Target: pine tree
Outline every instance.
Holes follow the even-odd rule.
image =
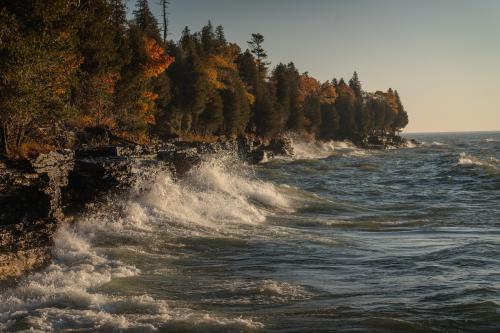
[[[201,33],[201,42],[203,50],[204,56],[208,56],[214,53],[215,51],[216,45],[216,41],[213,26],[211,22],[209,20],[208,24],[203,27]]]
[[[280,120],[283,125],[287,123],[290,113],[292,99],[290,83],[290,77],[288,69],[286,65],[279,63],[273,71],[272,81],[275,86],[276,96],[276,102],[278,103],[280,112]]]
[[[281,130],[280,121],[280,116],[275,99],[275,95],[272,86],[263,83],[257,94],[254,109],[254,113],[256,129],[258,134],[265,137],[271,137],[276,134]]]
[[[362,88],[361,83],[359,79],[358,73],[355,71],[353,74],[352,78],[349,81],[349,85],[358,100],[361,100],[362,96]]]
[[[226,89],[222,92],[224,108],[224,131],[227,136],[234,137],[244,132],[248,123],[250,116],[250,107],[247,99],[245,95],[246,92],[243,83],[239,80],[235,80],[235,86],[231,89]]]
[[[112,22],[114,25],[116,29],[120,29],[121,30],[125,27],[126,23],[126,6],[124,2],[124,0],[110,0],[110,5],[112,9]]]
[[[332,140],[336,138],[339,127],[339,116],[335,107],[335,104],[321,104],[321,120],[322,120],[320,128],[320,133],[319,138],[326,140]]]
[[[261,75],[265,78],[267,67],[269,64],[266,60],[268,56],[265,50],[263,49],[264,37],[261,33],[253,33],[250,41],[248,41],[248,44],[252,53],[256,56],[258,68]]]
[[[215,33],[215,37],[218,42],[220,46],[225,46],[227,45],[227,41],[225,35],[224,29],[223,26],[219,25],[216,28]]]
[[[306,97],[304,105],[304,116],[308,119],[309,127],[309,132],[315,135],[315,137],[319,137],[322,124],[322,119],[321,106],[320,99],[318,95],[311,95]]]
[[[303,107],[300,101],[300,90],[299,85],[300,79],[300,75],[293,62],[287,65],[288,71],[290,91],[290,114],[287,121],[287,128],[299,132],[303,131],[304,126],[304,122],[305,120]]]
[[[155,17],[150,10],[149,5],[147,0],[137,0],[135,9],[133,13],[134,17],[134,21],[137,26],[143,31],[145,35],[158,41],[161,41],[160,32],[158,27],[158,23]]]
[[[395,131],[400,131],[405,127],[408,125],[408,115],[402,103],[398,92],[395,89],[394,94],[396,99],[397,107],[398,112],[395,118],[393,126]]]
[[[337,86],[338,97],[335,104],[336,109],[339,115],[339,139],[347,139],[351,138],[355,135],[356,129],[356,120],[355,113],[356,101],[356,97],[352,89],[347,85],[343,79],[340,80]]]
[[[21,147],[31,140],[39,145],[43,143],[52,144],[58,122],[65,117],[72,116],[70,100],[72,83],[81,60],[76,51],[76,33],[78,22],[75,9],[77,5],[76,1],[55,0],[48,2],[8,2],[0,12],[0,98],[1,146],[5,154],[19,152]],[[46,128],[43,134],[37,129]]]

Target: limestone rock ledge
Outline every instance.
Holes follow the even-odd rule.
[[[61,223],[69,223],[89,205],[97,203],[111,193],[115,195],[128,192],[138,178],[137,169],[158,170],[168,170],[178,177],[182,177],[188,171],[203,160],[203,155],[230,151],[250,163],[258,163],[268,157],[279,155],[292,155],[293,151],[290,140],[283,138],[275,139],[268,142],[250,138],[242,138],[237,140],[212,143],[190,142],[163,142],[151,147],[135,145],[86,147],[40,155],[37,159],[24,162],[0,161],[0,280],[19,277],[26,272],[41,267],[50,260],[54,234]]]

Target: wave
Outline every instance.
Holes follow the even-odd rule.
[[[410,140],[407,140],[404,146],[406,148],[415,148],[419,146]]]
[[[163,171],[157,172],[153,179],[142,178],[141,183],[132,190],[128,198],[111,200],[97,211],[86,214],[74,225],[63,225],[56,234],[52,261],[48,267],[22,279],[15,288],[9,289],[0,295],[0,331],[15,330],[26,327],[45,332],[59,331],[64,329],[108,332],[115,330],[155,331],[159,329],[194,327],[200,331],[239,331],[261,328],[262,324],[249,319],[223,317],[207,312],[176,306],[175,302],[156,299],[147,294],[130,296],[126,291],[107,293],[101,289],[114,281],[133,279],[141,275],[141,271],[131,263],[124,262],[128,256],[120,256],[121,260],[113,259],[115,251],[132,251],[135,247],[153,242],[160,233],[168,233],[171,237],[208,235],[222,237],[245,233],[245,226],[261,225],[268,216],[277,211],[292,211],[293,202],[275,186],[252,177],[251,170],[227,156],[219,156],[208,160],[189,172],[183,180],[175,181],[171,175]],[[268,283],[262,287],[267,290],[275,288],[277,293],[294,293],[291,286]]]
[[[264,280],[260,281],[230,281],[221,283],[216,289],[223,290],[221,297],[216,297],[204,298],[203,302],[212,304],[229,305],[267,304],[287,303],[293,301],[301,301],[309,299],[313,297],[313,293],[305,289],[304,287],[286,282],[271,280]]]
[[[365,156],[368,154],[366,150],[358,148],[351,141],[308,141],[293,139],[292,143],[294,151],[294,158],[300,160],[317,159],[321,159],[336,155],[347,156],[353,156],[358,157]]]
[[[494,169],[494,170],[498,170],[499,166],[500,160],[494,157],[490,157],[487,159],[481,159],[471,155],[464,152],[460,153],[459,158],[457,163],[459,166],[463,166],[467,167],[476,166]]]
[[[429,147],[441,147],[448,146],[448,144],[443,142],[435,141],[429,142],[423,141],[420,143],[424,146]]]

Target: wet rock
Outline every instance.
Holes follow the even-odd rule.
[[[69,172],[73,167],[73,154],[69,152],[59,153],[53,152],[48,154],[42,154],[35,160],[8,165],[4,163],[0,166],[0,217],[0,280],[9,277],[18,275],[25,271],[43,265],[50,256],[50,249],[52,242],[52,236],[56,229],[56,224],[62,221],[64,217],[61,204],[61,191],[67,184],[67,177]]]
[[[157,155],[158,160],[172,164],[178,177],[181,177],[185,174],[192,168],[200,164],[202,160],[201,156],[196,147],[190,147],[192,148],[177,149],[167,150],[158,152]]]
[[[408,140],[398,135],[373,135],[366,138],[361,144],[357,144],[359,147],[367,149],[380,149],[395,148],[404,147],[408,145]]]
[[[279,155],[280,156],[292,156],[294,153],[292,140],[286,136],[282,136],[282,137],[272,139],[267,147],[265,147],[265,150],[271,153],[275,156]]]
[[[0,279],[17,276],[29,270],[43,266],[50,258],[50,251],[53,235],[59,224],[69,222],[72,217],[84,211],[89,204],[101,202],[111,195],[120,195],[128,192],[130,188],[136,186],[141,176],[153,177],[155,173],[165,170],[174,173],[180,178],[202,162],[204,155],[226,152],[237,155],[252,163],[259,163],[268,156],[285,155],[293,154],[291,140],[283,137],[266,142],[252,138],[241,138],[237,140],[222,140],[210,143],[177,141],[173,142],[157,142],[149,147],[131,144],[111,145],[96,147],[82,147],[73,152],[69,150],[40,155],[35,160],[19,162],[0,161]],[[137,170],[148,170],[142,173]]]

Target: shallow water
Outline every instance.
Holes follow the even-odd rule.
[[[138,170],[145,178],[127,198],[111,198],[107,205],[82,217],[75,228],[63,227],[57,234],[53,262],[48,268],[28,276],[16,287],[3,289],[0,296],[0,331],[79,332],[368,332],[500,332],[500,133],[410,135],[424,143],[418,147],[381,151],[359,150],[346,143],[294,144],[298,155],[293,159],[272,160],[255,167],[246,166],[230,156],[219,156],[204,163],[180,182],[174,182],[167,173],[150,178],[149,170]]]

